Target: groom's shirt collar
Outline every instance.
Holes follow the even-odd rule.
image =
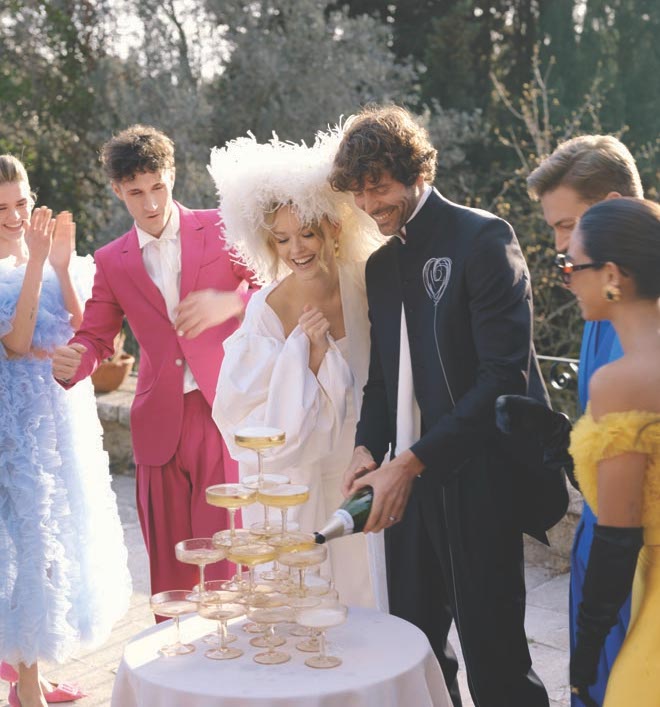
[[[425,182],[424,189],[415,209],[409,218],[406,222],[406,224],[410,223],[417,215],[424,205],[432,192],[432,186],[426,183]],[[404,225],[401,229],[401,233],[395,234],[401,241],[405,243],[406,231],[406,226]]]

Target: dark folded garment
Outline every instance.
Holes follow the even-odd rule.
[[[496,425],[503,433],[522,440],[537,439],[543,449],[543,465],[551,471],[560,468],[564,470],[573,486],[579,488],[573,472],[574,468],[573,461],[568,451],[572,424],[565,414],[554,411],[542,403],[530,397],[515,395],[504,395],[496,399]]]

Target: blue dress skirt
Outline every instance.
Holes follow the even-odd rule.
[[[107,454],[102,447],[102,429],[98,419],[91,381],[83,381],[70,391],[65,391],[53,380],[50,359],[27,356],[11,359],[0,344],[0,659],[13,664],[20,662],[30,665],[36,660],[64,662],[82,646],[91,647],[106,640],[114,622],[126,612],[132,590],[126,550],[114,492],[111,487]],[[32,348],[48,351],[67,342],[72,332],[55,272],[46,264]],[[0,260],[0,337],[10,331],[26,267],[14,267],[13,259]],[[88,295],[93,277],[92,259],[75,257],[71,267],[74,283],[83,302]]]

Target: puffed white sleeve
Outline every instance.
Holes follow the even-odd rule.
[[[213,418],[221,431],[233,458],[254,466],[254,452],[234,445],[235,431],[248,426],[267,426],[282,429],[286,435],[286,444],[268,452],[268,471],[276,472],[310,464],[331,452],[338,440],[347,411],[347,396],[352,395],[353,377],[349,366],[332,339],[317,376],[309,369],[309,339],[298,326],[285,341],[278,319],[274,328],[272,309],[269,317],[254,316],[260,305],[259,300],[251,302],[242,327],[224,342],[224,355],[213,407]]]

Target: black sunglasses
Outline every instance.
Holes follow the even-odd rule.
[[[602,266],[602,263],[596,262],[585,263],[576,265],[571,261],[569,256],[563,253],[561,253],[556,255],[554,262],[565,285],[569,285],[571,281],[571,277],[572,273],[591,268],[598,268]]]

